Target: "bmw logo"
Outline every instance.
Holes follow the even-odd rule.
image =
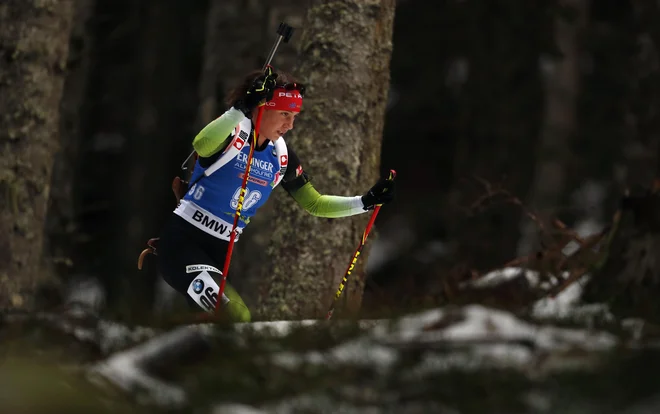
[[[201,293],[204,287],[204,283],[202,280],[198,279],[195,279],[193,283],[193,291],[198,294]]]

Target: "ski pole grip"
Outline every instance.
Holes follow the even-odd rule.
[[[292,36],[294,28],[292,27],[287,24],[283,22],[281,22],[277,30],[277,34],[281,36],[283,41],[286,43],[289,41]]]
[[[287,43],[291,37],[293,33],[293,29],[294,28],[283,22],[281,22],[277,30],[278,37],[271,49],[263,67],[264,71],[270,64],[280,43],[283,41]]]

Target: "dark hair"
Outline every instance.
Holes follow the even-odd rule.
[[[242,82],[236,87],[229,91],[226,97],[225,102],[228,107],[231,107],[235,101],[244,96],[253,83],[256,78],[264,74],[263,69],[257,69],[250,72],[244,77]],[[285,72],[274,70],[274,71],[278,76],[276,80],[278,85],[297,82],[293,77],[293,76]]]

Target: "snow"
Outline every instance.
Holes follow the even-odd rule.
[[[583,276],[554,297],[548,296],[537,301],[532,305],[531,316],[537,319],[571,320],[578,322],[591,323],[596,317],[604,321],[613,322],[615,318],[606,304],[599,303],[589,304],[585,304],[581,302],[584,287],[590,278],[588,274]]]
[[[110,321],[100,320],[97,328],[99,335],[98,334],[99,347],[104,355],[121,349],[127,346],[145,339],[153,337],[156,333],[154,329],[143,327],[138,327],[130,328],[124,325]]]
[[[83,306],[96,311],[100,310],[105,304],[105,292],[99,280],[95,278],[79,278],[70,282],[67,288],[66,300],[67,304],[72,305],[74,304]]]
[[[130,392],[134,391],[138,393],[145,390],[149,393],[149,402],[153,401],[163,406],[179,406],[186,402],[185,392],[180,388],[172,386],[149,375],[138,367],[140,357],[139,353],[133,352],[129,352],[116,355],[95,367],[91,372],[99,374],[126,391]],[[97,380],[93,377],[89,377],[94,381]]]
[[[422,378],[439,373],[460,370],[466,372],[473,372],[485,367],[499,368],[522,367],[529,365],[534,361],[535,354],[531,348],[527,346],[513,343],[505,344],[472,345],[468,348],[462,349],[458,347],[451,349],[447,348],[452,352],[443,352],[425,353],[420,362],[405,374],[407,377]]]
[[[234,329],[238,332],[244,333],[248,332],[275,337],[284,337],[299,329],[322,325],[328,325],[332,323],[339,323],[336,321],[327,321],[324,319],[307,319],[296,321],[287,320],[279,321],[258,321],[246,323],[237,323],[233,325]],[[358,327],[365,329],[381,322],[380,320],[361,320],[357,321]],[[208,324],[200,324],[200,326],[212,327],[214,325]]]
[[[211,412],[213,414],[266,414],[267,412],[242,404],[237,404],[229,403],[227,404],[219,404],[214,407]]]
[[[260,321],[248,323],[238,323],[233,326],[239,332],[243,332],[248,331],[252,332],[277,336],[286,336],[295,330],[305,327],[310,327],[324,321],[313,319],[306,319],[308,320],[292,321]]]
[[[532,305],[531,316],[537,319],[571,319],[577,321],[588,321],[598,317],[608,321],[613,321],[614,317],[605,304],[581,304],[581,298],[584,287],[591,275],[586,274],[563,290],[555,297],[547,296],[537,301]],[[548,292],[558,285],[558,279],[550,274],[549,281],[540,282],[539,272],[519,267],[509,267],[490,272],[476,280],[465,283],[462,287],[483,288],[491,288],[505,282],[510,281],[518,277],[524,277],[531,288],[539,288]],[[562,279],[568,278],[568,273],[563,273]]]
[[[435,309],[404,317],[395,322],[379,321],[366,335],[339,345],[324,352],[315,351],[304,353],[281,352],[274,355],[271,361],[288,368],[296,368],[304,364],[335,366],[342,364],[354,366],[370,366],[382,373],[395,366],[399,358],[399,350],[414,345],[424,349],[445,349],[445,354],[428,356],[429,360],[425,361],[418,370],[418,374],[427,374],[435,369],[476,369],[486,366],[504,367],[524,369],[543,352],[565,352],[576,349],[588,351],[606,351],[618,345],[618,339],[609,333],[536,325],[522,320],[507,312],[478,305],[471,305],[458,310]]]
[[[591,235],[596,234],[600,232],[604,229],[604,225],[600,221],[595,219],[591,217],[588,217],[583,220],[577,223],[574,229],[577,235],[583,238],[585,238]],[[566,245],[562,251],[562,253],[568,256],[576,252],[579,247],[579,243],[572,241]]]
[[[546,275],[547,280],[541,281],[539,272],[521,267],[508,267],[492,271],[475,280],[467,282],[462,285],[463,287],[484,288],[490,288],[519,277],[524,277],[531,288],[535,288],[548,289],[554,286],[558,283],[558,279],[554,276],[550,274]],[[562,278],[568,277],[568,273],[563,273]]]
[[[277,353],[272,357],[272,361],[281,366],[293,369],[305,364],[334,366],[332,365],[343,364],[350,365],[354,367],[361,366],[367,366],[385,370],[394,364],[398,359],[397,351],[389,347],[378,344],[368,338],[360,338],[355,340],[349,341],[324,352],[315,351],[299,354],[300,353],[285,352]]]
[[[525,317],[502,310],[476,304],[459,307],[436,308],[393,319],[360,320],[358,335],[327,349],[303,351],[275,351],[259,356],[259,362],[296,370],[307,365],[340,369],[345,366],[373,369],[374,375],[385,377],[389,374],[423,380],[435,374],[458,370],[476,372],[484,368],[513,369],[530,376],[541,375],[547,372],[594,368],[602,354],[620,345],[619,338],[607,332],[589,329],[573,329],[554,326],[548,321],[591,315],[611,315],[603,305],[585,305],[580,303],[583,286],[590,276],[586,275],[553,298],[547,297],[535,302]],[[137,346],[115,354],[90,369],[91,373],[127,391],[138,394],[162,406],[177,407],[184,405],[187,397],[184,389],[151,376],[145,368],[150,360],[160,358],[187,344],[204,342],[219,332],[213,324],[195,324],[161,334]],[[265,321],[235,324],[227,334],[285,337],[299,330],[309,329],[310,335],[317,329],[344,322],[308,319],[299,321]],[[490,273],[468,284],[480,288],[492,287],[516,277],[524,277],[531,287],[542,287],[538,273],[521,268],[509,268]],[[137,332],[109,322],[98,324],[107,350],[118,349],[125,336],[156,335],[152,332]],[[328,397],[322,392],[278,402],[270,406],[273,412],[289,412],[291,405],[305,406]],[[213,407],[212,413],[258,414],[265,411],[239,404],[222,404]],[[416,364],[401,371],[402,357],[410,350],[419,352]],[[352,412],[355,405],[338,406],[336,402],[325,406]],[[642,330],[631,320],[629,330]],[[335,391],[350,393],[349,388]],[[362,408],[370,407],[366,401]]]
[[[538,272],[520,267],[509,267],[501,269],[495,270],[484,275],[478,279],[466,283],[462,286],[468,286],[476,288],[482,288],[493,287],[521,276],[525,277],[530,286],[534,287],[538,286],[540,281]]]
[[[180,406],[186,402],[186,396],[184,390],[176,386],[167,383],[149,375],[143,368],[147,362],[174,349],[192,346],[189,344],[200,340],[200,335],[207,336],[211,334],[210,330],[203,326],[184,326],[158,336],[126,351],[116,353],[109,358],[93,366],[89,371],[91,379],[97,381],[100,376],[126,391],[142,394],[147,400],[163,406]]]
[[[567,349],[573,346],[579,346],[585,349],[596,350],[606,350],[616,345],[617,341],[615,337],[608,333],[589,332],[576,329],[558,328],[551,326],[538,326],[524,321],[507,312],[478,305],[471,305],[463,308],[460,315],[462,319],[441,329],[433,329],[431,324],[441,322],[444,316],[450,317],[445,310],[437,310],[419,315],[419,319],[415,323],[415,316],[404,318],[394,332],[384,335],[392,342],[398,342],[414,340],[418,342],[433,343],[452,341],[459,342],[522,342],[534,344],[535,348],[545,350]],[[419,330],[422,321],[428,325]],[[383,335],[382,331],[378,334]]]

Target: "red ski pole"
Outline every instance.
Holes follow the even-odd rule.
[[[382,205],[376,205],[367,225],[360,242],[348,265],[347,269],[336,293],[329,309],[326,315],[326,320],[331,319],[333,313],[336,305],[344,289],[349,277],[353,270],[360,254],[366,242],[369,233],[374,223],[380,209]],[[396,174],[395,170],[390,170],[388,180],[392,180],[395,178]]]
[[[238,221],[239,221],[246,192],[247,183],[249,177],[254,150],[257,144],[257,137],[259,133],[261,121],[265,105],[261,105],[258,112],[254,130],[253,137],[247,159],[247,163],[238,199],[237,208],[235,214],[225,261],[221,277],[218,296],[215,306],[216,311],[219,309],[226,283],[230,263],[237,232]],[[269,66],[281,41],[288,42],[293,33],[293,28],[285,23],[281,23],[277,30],[278,37],[270,52],[263,69],[270,71]]]

